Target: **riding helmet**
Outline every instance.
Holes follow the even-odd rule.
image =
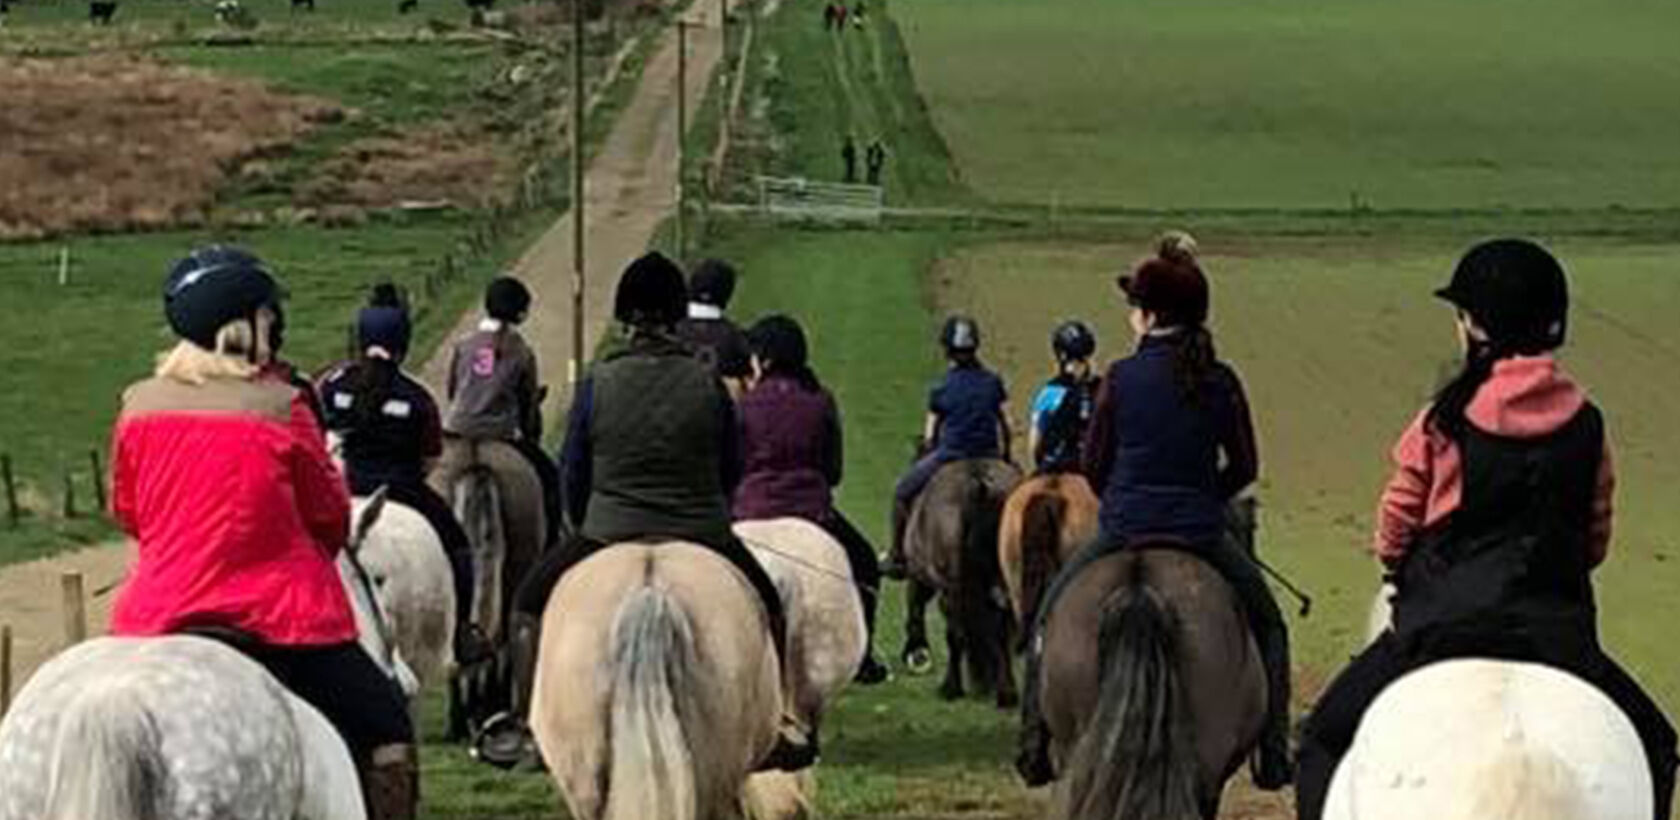
[[[690,276],[688,284],[689,297],[692,301],[721,308],[727,308],[735,289],[737,273],[733,266],[726,261],[715,259],[708,259],[701,262]]]
[[[1458,263],[1448,285],[1435,294],[1466,312],[1494,343],[1504,345],[1516,352],[1536,353],[1560,347],[1566,334],[1569,299],[1565,272],[1558,260],[1536,243],[1523,239],[1509,238],[1487,241],[1472,247]]]
[[[947,319],[940,334],[941,345],[948,351],[959,352],[972,352],[979,348],[981,341],[979,324],[972,318],[961,315],[956,315]]]
[[[1052,337],[1052,349],[1058,360],[1064,362],[1087,359],[1095,353],[1096,341],[1094,334],[1086,324],[1078,320],[1071,320],[1061,323],[1054,331]]]
[[[206,349],[215,349],[217,332],[231,321],[252,317],[260,308],[269,307],[277,313],[284,293],[262,261],[250,252],[232,246],[212,245],[195,250],[172,266],[164,286],[164,308],[169,325],[178,336]]]
[[[1162,326],[1202,325],[1208,317],[1210,298],[1208,282],[1194,256],[1188,253],[1176,252],[1149,258],[1138,264],[1131,274],[1119,276],[1116,283],[1131,305],[1155,314]]]
[[[490,283],[486,290],[484,305],[487,313],[491,318],[511,324],[518,324],[525,319],[532,302],[531,293],[523,283],[512,276],[505,275],[497,278]]]
[[[400,293],[390,283],[383,283],[375,286],[370,296],[369,305],[359,311],[357,319],[357,335],[360,348],[364,350],[376,346],[383,348],[399,361],[405,356],[410,343],[412,331],[410,319]]]
[[[629,265],[620,280],[615,296],[614,315],[617,320],[635,326],[672,326],[686,317],[688,293],[683,274],[677,265],[665,256],[655,251],[638,258]]]
[[[808,360],[808,348],[805,334],[797,321],[785,315],[777,314],[762,318],[748,330],[747,339],[753,353],[762,360],[783,368],[796,369],[806,367]]]

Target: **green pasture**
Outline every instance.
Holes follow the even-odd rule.
[[[1323,0],[1043,0],[917,0],[892,7],[908,42],[917,81],[967,180],[988,199],[1004,202],[1160,209],[1482,209],[1672,207],[1680,205],[1680,157],[1672,149],[1671,124],[1680,119],[1680,60],[1675,59],[1671,34],[1680,26],[1680,6],[1655,0],[1527,0],[1515,4],[1434,0],[1327,2]]]
[[[222,30],[235,31],[222,25],[215,16],[215,0],[121,0],[110,26],[93,26],[89,21],[89,4],[83,0],[23,0],[12,3],[7,28],[26,33],[29,28],[77,24],[105,30],[101,33],[119,37],[155,33],[181,33]],[[254,32],[282,28],[297,33],[318,33],[399,25],[417,26],[432,18],[462,25],[468,21],[469,9],[459,0],[422,0],[416,10],[408,15],[399,14],[397,0],[316,0],[316,11],[292,10],[290,0],[240,0],[240,5],[254,15],[258,25]]]

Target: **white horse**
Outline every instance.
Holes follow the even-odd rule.
[[[1332,779],[1323,814],[1324,820],[1483,820],[1488,817],[1530,820],[1651,820],[1653,790],[1642,744],[1629,718],[1600,690],[1565,672],[1540,664],[1482,659],[1461,659],[1434,663],[1410,673],[1388,686],[1363,716],[1352,745]],[[1388,600],[1393,590],[1385,586],[1371,612],[1372,638],[1388,627]]]
[[[345,742],[317,710],[288,692],[256,662],[217,640],[185,635],[152,638],[102,637],[69,648],[41,667],[22,689],[0,726],[0,820],[220,820],[364,820],[366,816],[357,773]],[[415,678],[397,656],[369,585],[348,554],[339,558],[340,573],[356,613],[361,646],[412,695]],[[352,544],[369,530],[370,521],[359,517]]]
[[[865,654],[866,628],[861,604],[843,547],[821,527],[797,517],[737,522],[734,530],[772,577],[784,602],[790,646],[783,684],[793,713],[812,738],[816,737],[825,708],[855,676]],[[808,769],[798,773],[766,772],[751,776],[743,795],[752,816],[760,818],[786,818],[813,815],[814,780]]]
[[[361,538],[357,557],[369,575],[376,598],[391,626],[393,647],[424,687],[445,681],[455,665],[452,640],[456,627],[456,598],[452,570],[440,538],[422,513],[377,494],[354,500],[355,517],[368,528]]]

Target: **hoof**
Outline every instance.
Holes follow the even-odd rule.
[[[949,701],[961,700],[964,696],[964,692],[963,688],[960,684],[954,685],[947,683],[941,685],[938,689],[938,696],[944,700]]]
[[[904,654],[903,659],[907,669],[912,675],[925,675],[932,671],[932,658],[930,650],[925,648],[908,649]]]

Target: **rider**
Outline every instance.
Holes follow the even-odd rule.
[[[1041,626],[1061,589],[1085,566],[1142,538],[1165,536],[1177,539],[1227,579],[1242,602],[1268,676],[1268,710],[1253,778],[1260,789],[1275,790],[1287,784],[1291,776],[1288,754],[1289,655],[1285,623],[1255,562],[1227,533],[1226,506],[1257,477],[1258,462],[1248,405],[1237,373],[1216,357],[1212,337],[1205,324],[1209,308],[1209,287],[1187,235],[1174,233],[1163,239],[1157,254],[1117,281],[1131,306],[1130,323],[1140,340],[1136,352],[1109,367],[1086,444],[1087,475],[1101,498],[1099,538],[1060,572],[1038,612],[1034,632]],[[1040,641],[1030,644],[1019,771],[1029,784],[1042,784],[1055,777],[1048,755],[1048,730],[1038,704]]]
[[[442,435],[438,407],[427,389],[401,370],[411,339],[410,315],[394,285],[376,285],[368,303],[357,315],[358,358],[329,371],[320,385],[327,428],[343,437],[342,454],[351,492],[366,497],[384,486],[389,499],[419,511],[439,537],[452,567],[456,597],[456,627],[454,651],[457,663],[468,664],[487,655],[487,641],[471,621],[473,587],[471,542],[447,503],[425,481],[431,465],[442,453]]]
[[[565,571],[608,544],[653,538],[689,541],[711,548],[741,571],[763,602],[779,658],[786,656],[786,626],[781,601],[771,578],[730,529],[729,496],[740,479],[739,427],[731,400],[719,378],[674,337],[674,327],[683,316],[687,296],[682,271],[662,254],[650,253],[634,261],[623,274],[615,295],[614,316],[630,330],[627,345],[597,363],[576,388],[562,458],[570,517],[576,535],[543,556],[517,589],[512,609],[513,709],[488,721],[475,745],[480,760],[507,767],[529,758],[531,746],[526,724],[542,617],[550,594]],[[777,747],[763,765],[796,770],[812,763],[816,746],[789,723],[784,727]]]
[[[949,364],[945,379],[931,391],[920,447],[922,454],[896,485],[892,515],[892,546],[888,557],[882,564],[883,576],[900,580],[908,576],[903,547],[913,501],[945,464],[959,460],[1008,457],[1012,444],[1006,409],[1007,391],[1001,378],[982,364],[977,353],[981,342],[980,327],[974,319],[959,315],[948,318],[939,336]]]
[[[1564,374],[1553,353],[1565,340],[1568,300],[1565,271],[1545,249],[1524,239],[1501,239],[1476,245],[1460,260],[1448,286],[1435,294],[1455,306],[1466,361],[1461,372],[1407,428],[1393,452],[1397,468],[1382,496],[1374,551],[1399,590],[1393,602],[1393,625],[1333,681],[1304,724],[1297,795],[1300,818],[1319,818],[1332,774],[1352,740],[1362,713],[1389,682],[1436,659],[1472,656],[1534,661],[1556,666],[1600,687],[1629,717],[1643,740],[1653,779],[1657,820],[1669,818],[1674,781],[1676,734],[1659,709],[1599,646],[1590,573],[1606,556],[1611,532],[1613,476],[1603,417],[1578,385]]]
[[[700,360],[710,365],[731,389],[732,395],[738,395],[752,374],[749,345],[740,328],[725,315],[735,288],[737,273],[728,262],[709,258],[699,264],[689,278],[687,317],[676,325],[677,338],[689,346]]]
[[[809,366],[806,336],[796,319],[774,314],[755,323],[747,334],[756,379],[739,401],[743,458],[743,477],[734,499],[733,512],[736,520],[800,517],[819,524],[844,547],[863,606],[868,633],[865,655],[856,680],[867,685],[886,681],[889,670],[874,656],[873,637],[881,572],[872,546],[833,504],[833,488],[840,484],[843,472],[843,440],[840,416],[836,403]]]
[[[451,403],[444,425],[446,432],[470,439],[504,441],[521,453],[533,467],[542,485],[548,544],[555,540],[561,516],[560,479],[554,464],[542,450],[541,390],[536,356],[516,329],[528,316],[533,297],[523,283],[511,276],[499,276],[488,285],[484,300],[486,315],[474,332],[458,341],[453,351],[446,393]]]
[[[114,517],[138,543],[138,557],[112,613],[111,633],[144,636],[194,632],[222,635],[324,715],[341,732],[359,768],[371,818],[414,818],[418,771],[407,704],[398,686],[357,643],[358,629],[334,560],[349,535],[350,500],[302,391],[265,371],[276,355],[271,332],[280,314],[281,289],[258,257],[239,249],[212,245],[195,251],[172,268],[164,288],[165,317],[180,341],[160,359],[153,376],[126,389],[115,429],[112,480]]]
[[[1040,390],[1032,406],[1029,445],[1036,468],[1040,473],[1076,472],[1081,469],[1083,439],[1093,416],[1100,380],[1093,372],[1090,360],[1095,351],[1096,339],[1090,328],[1081,321],[1071,320],[1059,325],[1052,334],[1051,345],[1058,364],[1057,374]]]

